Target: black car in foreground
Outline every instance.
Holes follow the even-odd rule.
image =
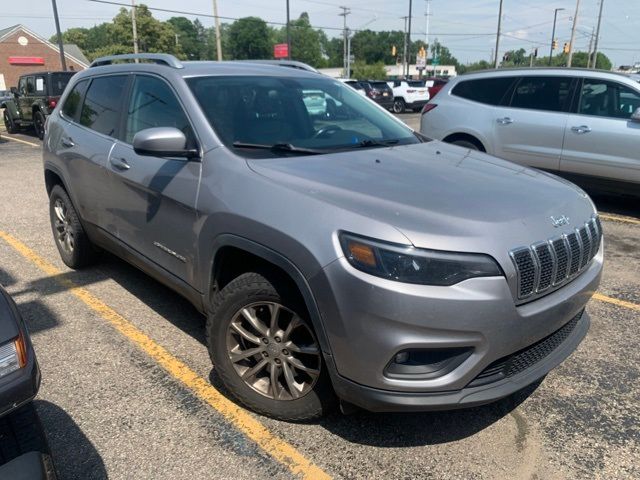
[[[0,286],[0,479],[42,479],[51,480],[56,478],[43,430],[32,402],[40,387],[40,372],[33,347],[25,324],[14,302],[5,290]]]

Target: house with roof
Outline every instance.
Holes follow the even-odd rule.
[[[40,71],[57,71],[62,70],[58,46],[52,43],[23,25],[19,24],[0,30],[0,90],[7,90],[11,87],[16,85],[20,75]],[[76,45],[71,44],[63,46],[68,70],[82,70],[88,67],[90,63]]]

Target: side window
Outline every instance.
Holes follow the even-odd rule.
[[[86,94],[80,117],[80,124],[101,133],[112,137],[116,135],[120,116],[121,101],[127,79],[126,75],[117,75],[94,78],[91,83]]]
[[[46,93],[45,90],[45,78],[41,76],[37,76],[39,77],[35,77],[35,92],[40,95],[44,95]]]
[[[567,102],[571,89],[572,78],[553,76],[548,77],[538,76],[523,77],[517,85],[512,96],[511,107],[520,108],[559,112],[565,111]]]
[[[27,77],[26,88],[26,94],[29,95],[33,95],[35,92],[35,78],[31,76]]]
[[[584,79],[582,87],[578,111],[579,114],[606,117],[625,119],[629,119],[636,109],[640,108],[640,94],[628,87],[617,83],[593,79]]]
[[[84,80],[77,83],[66,98],[63,106],[62,107],[62,112],[65,117],[71,120],[75,120],[76,116],[79,112],[80,108],[80,103],[85,92],[88,84],[88,80]]]
[[[18,91],[20,95],[25,95],[26,93],[26,77],[21,77],[23,78],[20,78],[18,86]]]
[[[131,144],[135,134],[142,130],[155,127],[175,127],[184,133],[191,144],[194,140],[194,135],[189,122],[181,106],[171,88],[163,81],[157,78],[149,76],[136,76],[133,86],[128,109],[125,134],[125,141]]]
[[[515,79],[514,77],[495,77],[473,80],[469,80],[461,82],[452,89],[452,94],[466,99],[491,105],[500,105],[509,90]]]

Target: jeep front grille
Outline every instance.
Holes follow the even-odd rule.
[[[573,232],[556,237],[546,241],[535,243],[528,247],[520,247],[509,252],[516,270],[517,288],[518,299],[522,300],[536,295],[553,291],[571,280],[585,270],[598,251],[601,243],[602,233],[599,217],[595,216]]]

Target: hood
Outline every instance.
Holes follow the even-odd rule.
[[[249,165],[254,171],[286,186],[317,198],[336,207],[392,225],[403,233],[414,246],[451,251],[488,253],[504,259],[510,249],[552,237],[581,225],[590,218],[594,211],[593,204],[585,193],[573,184],[546,173],[517,165],[485,154],[434,141],[428,143],[342,152],[328,155],[249,160]],[[555,228],[550,217],[569,216],[571,225]]]

